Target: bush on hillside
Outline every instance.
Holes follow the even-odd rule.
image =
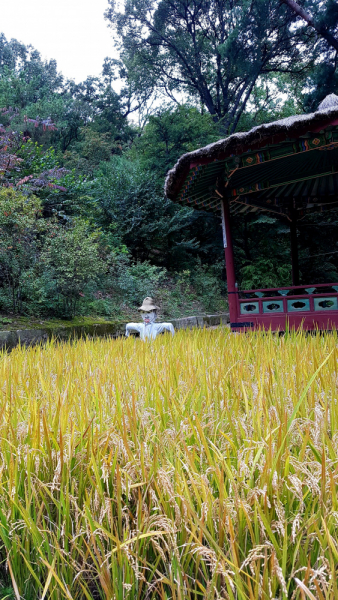
[[[0,188],[0,301],[8,311],[21,312],[25,293],[31,269],[38,259],[37,237],[42,225],[41,215],[41,201],[34,196],[28,197],[20,192],[11,188]]]
[[[55,233],[48,240],[41,254],[42,274],[41,278],[42,288],[45,298],[50,300],[50,306],[59,316],[72,317],[77,314],[81,297],[85,296],[86,286],[96,284],[103,275],[106,269],[105,264],[99,254],[98,231],[90,233],[86,222],[78,220],[71,228],[58,228]]]

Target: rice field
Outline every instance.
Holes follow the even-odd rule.
[[[0,355],[0,560],[0,580],[13,588],[13,597],[28,599],[120,600],[303,599],[338,599],[338,477],[337,334],[306,336],[300,332],[281,336],[259,333],[232,335],[227,328],[178,332],[174,338],[163,336],[150,343],[131,338],[86,340],[27,349],[21,348]]]

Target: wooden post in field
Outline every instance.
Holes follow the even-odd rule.
[[[299,272],[298,246],[297,233],[297,211],[293,205],[290,212],[291,219],[290,224],[291,251],[292,269],[292,285],[296,286],[300,285]]]
[[[234,257],[231,232],[230,219],[230,213],[228,200],[224,195],[221,201],[222,219],[223,240],[224,246],[226,269],[229,308],[230,316],[230,322],[236,323],[238,312],[237,304],[238,306],[237,297],[238,293],[237,289],[235,273]]]

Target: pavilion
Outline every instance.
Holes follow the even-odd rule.
[[[301,326],[308,330],[338,328],[338,283],[299,285],[298,251],[297,244],[297,221],[309,212],[338,208],[338,97],[332,94],[324,99],[315,113],[298,115],[255,127],[248,132],[233,134],[227,138],[182,156],[167,176],[165,184],[165,195],[176,203],[219,214],[222,221],[231,327],[234,332],[260,328],[284,331],[287,327],[292,328]],[[231,215],[248,212],[268,212],[283,216],[289,221],[290,229],[292,268],[292,286],[269,289],[239,290],[236,281],[231,229]]]

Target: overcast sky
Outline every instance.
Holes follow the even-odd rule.
[[[108,56],[116,56],[113,46],[112,34],[108,27],[103,15],[108,4],[106,0],[0,0],[0,31],[4,33],[7,39],[15,38],[27,45],[32,44],[41,54],[44,59],[57,59],[58,69],[68,78],[73,78],[77,82],[83,81],[89,75],[96,76],[100,74],[104,58]]]

